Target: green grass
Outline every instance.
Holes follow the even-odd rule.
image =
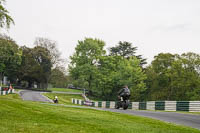
[[[59,104],[66,104],[71,105],[75,105],[73,104],[72,103],[71,99],[73,98],[78,99],[82,99],[83,101],[83,97],[80,95],[65,94],[55,93],[43,93],[43,95],[44,95],[51,99],[54,99],[56,95],[58,98]]]
[[[22,101],[17,94],[11,94],[13,95],[0,96],[0,133],[200,133],[200,130],[189,128],[190,127],[179,126],[151,119],[123,114],[104,111],[101,111],[89,109],[74,108],[59,106],[54,106],[37,102]]]
[[[82,93],[84,91],[80,90],[73,89],[61,88],[52,88],[48,90],[55,91],[68,92],[75,92]]]
[[[22,89],[14,89],[15,92],[18,92],[24,90]]]

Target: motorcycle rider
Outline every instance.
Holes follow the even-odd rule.
[[[56,95],[54,101],[53,99],[54,103],[58,103],[58,97]]]
[[[127,85],[125,85],[124,88],[121,89],[118,93],[119,96],[118,97],[120,100],[122,98],[123,101],[127,99],[129,99],[130,95],[130,91]]]

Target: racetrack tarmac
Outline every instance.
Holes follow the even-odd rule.
[[[53,101],[45,96],[42,95],[41,92],[28,90],[23,90],[25,91],[20,91],[19,93],[21,97],[23,100],[32,101],[49,102],[51,102],[52,104]]]
[[[102,109],[102,110],[121,113],[127,114],[140,116],[147,117],[163,121],[173,123],[180,125],[182,125],[189,126],[195,128],[200,129],[200,115],[191,114],[187,114],[174,112],[167,112],[151,111],[133,110],[111,109]]]

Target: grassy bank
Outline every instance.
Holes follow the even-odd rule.
[[[80,90],[73,89],[63,88],[52,88],[48,90],[55,91],[68,92],[73,92],[82,93],[84,91]]]
[[[150,119],[136,116],[132,116],[123,114],[88,109],[72,108],[59,106],[55,106],[44,104],[38,102],[34,102],[22,101],[17,94],[11,94],[13,95],[0,96],[0,133],[53,133],[57,132],[62,133],[123,133],[200,133],[200,131],[195,129],[190,128],[166,123],[155,120]]]

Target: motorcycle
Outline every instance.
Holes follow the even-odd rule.
[[[56,99],[53,100],[54,103],[58,103],[58,100]]]
[[[125,110],[129,108],[128,107],[130,102],[129,97],[131,96],[127,95],[129,96],[125,96],[122,98],[123,97],[118,97],[119,99],[116,104],[115,108],[117,109],[122,108]]]
[[[54,103],[58,103],[58,97],[56,95],[54,100],[53,98],[53,101]]]

